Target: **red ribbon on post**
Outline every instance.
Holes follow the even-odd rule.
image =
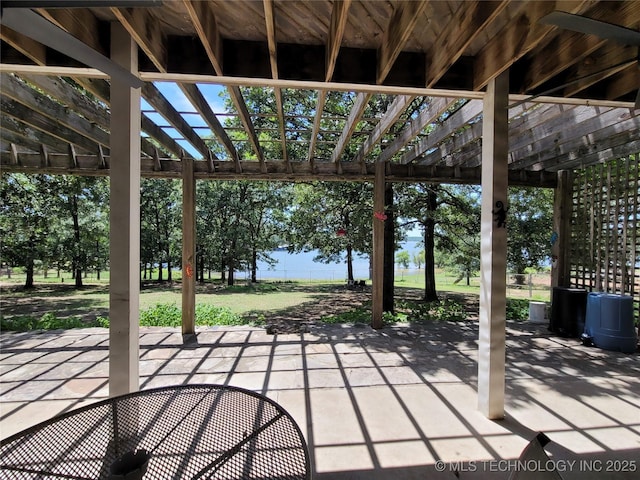
[[[385,212],[374,212],[374,214],[373,214],[375,218],[383,222],[388,218],[386,214],[383,213]]]

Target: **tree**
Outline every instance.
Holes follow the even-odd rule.
[[[408,269],[410,264],[410,256],[408,251],[403,250],[396,254],[396,263],[400,265],[403,269]]]
[[[57,218],[59,235],[57,239],[64,247],[62,254],[66,257],[71,269],[76,288],[81,288],[83,284],[83,273],[103,262],[101,258],[96,258],[96,244],[99,255],[99,246],[108,240],[108,213],[106,209],[108,202],[108,190],[106,178],[71,176],[57,176],[52,179],[52,188],[49,192]],[[108,253],[103,250],[103,254]]]
[[[181,191],[179,181],[170,179],[143,179],[141,183],[141,253],[142,261],[151,265],[157,264],[159,268],[158,281],[163,282],[163,267],[166,263],[168,269],[167,280],[172,282],[172,266],[179,262],[181,247],[181,230],[180,226],[181,212]]]
[[[522,187],[518,188],[512,187],[509,190],[509,200],[507,220],[508,242],[507,263],[510,270],[517,274],[525,273],[526,268],[540,269],[544,262],[549,260],[551,247],[550,240],[552,232],[553,204],[553,189],[526,188]],[[518,275],[516,278],[522,281],[524,277]]]
[[[412,257],[412,260],[417,269],[421,269],[423,267],[421,266],[425,264],[425,250],[423,249],[418,252],[415,252]]]
[[[302,251],[319,250],[314,260],[325,263],[345,261],[347,266],[346,276],[348,281],[354,281],[353,270],[353,259],[355,254],[370,255],[372,236],[372,187],[369,183],[323,182],[316,182],[309,184],[297,184],[294,189],[295,193],[292,204],[288,210],[288,223],[283,236],[290,247],[290,251]]]
[[[2,238],[0,245],[2,259],[11,265],[23,267],[26,273],[25,289],[34,288],[34,268],[36,260],[48,259],[48,252],[46,241],[52,222],[49,193],[51,185],[51,177],[47,175],[29,175],[17,174],[3,174],[0,195],[0,234]]]

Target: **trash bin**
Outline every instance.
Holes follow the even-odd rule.
[[[637,348],[637,337],[634,324],[633,305],[633,300],[632,296],[595,292],[588,294],[585,327],[585,334],[598,348],[626,353],[634,353]]]
[[[584,331],[587,297],[587,292],[585,289],[566,287],[554,287],[552,293],[552,302],[549,329],[550,330],[560,335],[570,337],[579,337]]]
[[[529,322],[537,324],[545,324],[545,318],[546,302],[529,301]]]

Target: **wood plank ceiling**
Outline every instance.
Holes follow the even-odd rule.
[[[539,23],[540,18],[557,9],[639,30],[640,1],[379,1],[173,0],[153,8],[36,8],[38,13],[103,55],[109,55],[109,22],[120,22],[134,38],[140,50],[139,70],[144,81],[142,126],[143,175],[179,176],[181,156],[194,156],[198,178],[335,179],[364,179],[372,177],[375,162],[387,162],[389,179],[478,183],[481,162],[482,92],[489,80],[510,69],[510,181],[515,184],[554,186],[557,170],[576,168],[640,152],[640,112],[632,109],[640,74],[637,48]],[[105,174],[109,163],[109,80],[82,75],[84,65],[3,26],[0,32],[1,47],[0,110],[1,114],[0,155],[3,171],[42,171]],[[227,110],[219,107],[205,86],[209,82],[224,86],[229,102]],[[179,107],[162,86],[164,80],[180,91],[188,103]],[[247,88],[260,87],[263,103],[248,102]],[[347,108],[330,108],[339,97]],[[528,97],[554,90],[553,96]]]

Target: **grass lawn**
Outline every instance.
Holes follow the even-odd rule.
[[[213,311],[225,311],[225,319],[219,323],[265,323],[274,319],[297,318],[298,322],[308,319],[337,322],[367,321],[370,316],[370,287],[358,290],[347,290],[343,282],[262,282],[251,285],[242,281],[237,285],[229,287],[218,283],[208,283],[196,286],[196,302],[201,310],[211,316]],[[61,328],[88,325],[104,325],[101,319],[108,317],[109,294],[108,289],[108,274],[103,274],[99,282],[95,277],[84,279],[85,287],[76,291],[68,273],[64,279],[53,276],[35,278],[36,287],[31,290],[23,290],[24,275],[14,275],[11,279],[1,278],[0,314],[5,330],[22,321],[23,328]],[[436,312],[420,304],[424,286],[424,273],[396,275],[396,307],[401,313],[387,321],[407,321],[412,316],[447,318],[474,318],[477,314],[479,287],[477,278],[468,286],[439,271],[437,278],[438,290],[443,301]],[[140,310],[151,314],[152,319],[178,315],[182,300],[180,283],[145,282],[141,287]],[[522,300],[516,302],[520,314],[524,314],[529,300],[549,301],[549,288],[542,285],[530,293],[528,287],[508,289],[508,296]],[[215,319],[208,318],[203,324],[217,324]]]

